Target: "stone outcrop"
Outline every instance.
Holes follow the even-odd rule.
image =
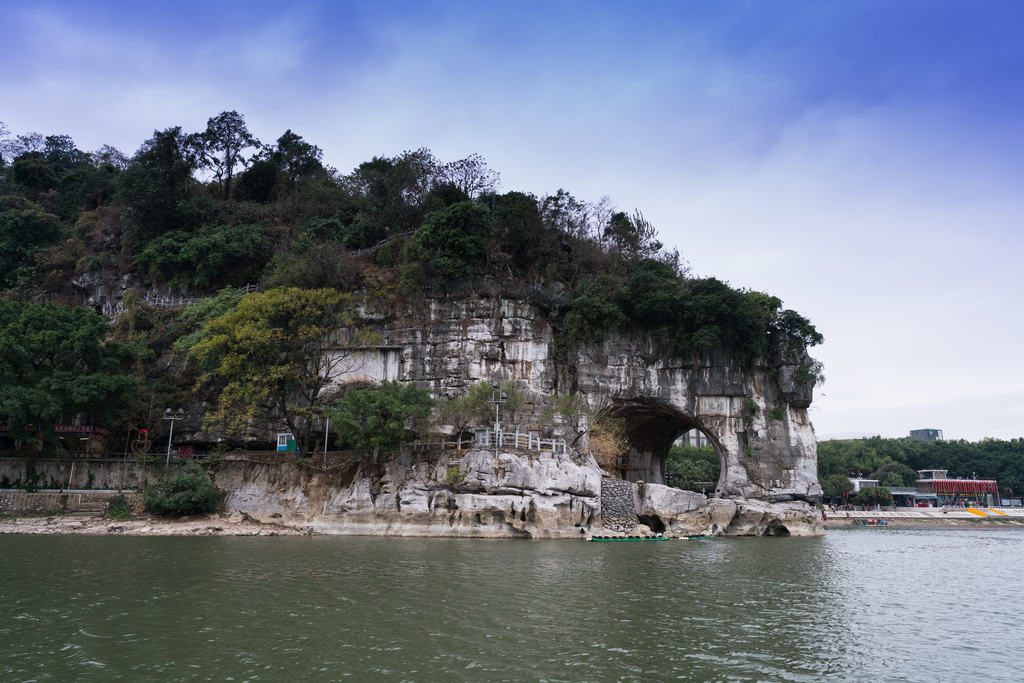
[[[816,469],[816,441],[807,413],[813,387],[799,380],[810,360],[800,344],[781,336],[774,363],[762,358],[742,365],[724,349],[676,354],[649,335],[610,331],[600,340],[583,344],[557,365],[548,352],[556,342],[558,300],[565,302],[565,292],[552,291],[516,298],[494,296],[414,297],[397,306],[364,296],[358,316],[378,332],[382,341],[357,369],[334,379],[398,380],[428,386],[437,397],[455,397],[478,381],[514,381],[530,401],[504,427],[541,423],[543,410],[556,397],[581,393],[595,413],[611,414],[623,423],[632,449],[620,462],[626,480],[647,482],[642,504],[637,504],[639,521],[655,515],[667,529],[745,534],[767,532],[782,525],[792,533],[818,533],[807,504],[821,495]],[[508,535],[559,535],[592,515],[600,517],[600,471],[595,465],[586,473],[566,455],[562,460],[546,455],[536,458],[507,453],[494,457],[481,452],[470,453],[459,465],[463,480],[446,488],[423,465],[393,464],[377,492],[365,476],[325,500],[316,523],[325,530],[350,533],[490,535],[485,529],[504,529]],[[672,441],[693,428],[707,435],[720,459],[721,476],[709,498],[664,490],[665,460]],[[180,427],[181,443],[198,443],[213,436],[197,430],[199,414],[193,410]],[[279,514],[291,509],[309,510],[299,491],[291,491]],[[582,463],[587,449],[585,438],[577,443],[574,457]],[[547,425],[572,442],[575,436],[563,425]],[[240,507],[248,498],[244,487],[232,494]],[[272,443],[277,436],[270,424],[261,440]],[[261,497],[258,508],[275,508]],[[448,517],[441,523],[435,515],[443,510]]]
[[[725,349],[678,352],[649,334],[614,331],[573,349],[556,364],[549,350],[558,345],[556,330],[569,295],[561,284],[499,295],[497,291],[451,296],[441,291],[389,302],[363,295],[357,315],[380,334],[381,342],[360,367],[336,381],[359,378],[419,383],[440,397],[455,397],[478,381],[515,381],[531,402],[505,425],[540,424],[543,411],[555,397],[581,393],[594,411],[614,416],[623,422],[632,450],[620,461],[626,481],[646,481],[642,494],[637,489],[637,522],[671,530],[725,533],[819,533],[808,504],[821,495],[816,469],[816,439],[807,413],[813,391],[805,370],[811,361],[800,343],[778,334],[773,340],[779,352],[741,364]],[[460,535],[490,535],[495,528],[509,535],[544,536],[595,528],[602,515],[601,472],[588,457],[585,437],[571,456],[471,453],[458,463],[462,479],[453,485],[424,463],[396,461],[379,481],[360,472],[345,487],[311,487],[315,501],[301,487],[278,490],[274,485],[239,482],[228,498],[235,506],[262,514],[296,515],[326,530],[344,533],[456,533]],[[690,429],[700,429],[711,441],[721,463],[721,476],[709,498],[665,488],[665,460],[672,441]],[[123,310],[123,294],[132,285],[156,293],[150,282],[88,274],[75,283],[90,304],[113,316]],[[219,437],[199,431],[203,407],[197,404],[175,430],[175,443],[208,446]],[[258,436],[265,443],[273,443],[282,428],[268,423]],[[572,442],[574,435],[558,424],[549,426]]]

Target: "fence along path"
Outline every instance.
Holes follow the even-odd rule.
[[[213,295],[205,295],[201,296],[175,297],[159,297],[148,298],[144,299],[154,308],[177,308],[191,305],[210,297]],[[248,284],[238,290],[243,294],[259,291],[262,287],[258,282],[257,284]]]
[[[172,309],[191,305],[214,295],[203,295],[201,296],[161,297],[145,298],[151,307]],[[362,256],[372,253],[393,240],[406,238],[415,234],[416,230],[410,230],[387,238],[370,247],[350,252],[354,256]],[[260,290],[262,286],[259,282],[255,284],[248,284],[240,290],[243,295]]]

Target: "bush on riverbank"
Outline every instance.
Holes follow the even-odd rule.
[[[199,465],[188,463],[175,476],[146,489],[143,496],[143,503],[146,510],[156,515],[176,517],[212,513],[217,511],[222,495],[213,485]]]
[[[118,521],[129,521],[135,519],[134,515],[132,514],[130,505],[124,495],[118,495],[109,499],[108,503],[107,516]]]

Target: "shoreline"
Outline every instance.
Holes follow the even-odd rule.
[[[212,514],[203,516],[169,519],[145,516],[127,521],[119,521],[104,517],[75,518],[71,515],[60,515],[0,518],[0,535],[116,535],[139,536],[299,536],[320,535],[307,526],[299,528],[261,522],[243,513],[235,512],[228,515]]]
[[[242,512],[234,512],[227,515],[216,514],[178,519],[167,519],[147,516],[128,521],[119,521],[104,517],[76,518],[71,515],[8,517],[0,518],[0,535],[115,535],[138,536],[299,536],[325,535],[308,527],[296,527],[264,522]],[[855,517],[830,516],[823,524],[825,531],[858,529],[875,530],[896,529],[900,530],[913,529],[921,530],[958,528],[963,529],[1024,529],[1024,518],[1014,516],[981,518],[916,516],[912,517],[891,517],[884,513],[861,513]],[[874,527],[852,526],[853,520],[865,518],[884,519],[888,524]]]

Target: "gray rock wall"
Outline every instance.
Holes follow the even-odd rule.
[[[645,334],[608,333],[604,340],[582,346],[567,367],[556,367],[548,354],[554,335],[548,312],[523,300],[478,297],[459,299],[414,299],[397,312],[368,303],[361,313],[378,327],[384,339],[379,357],[367,367],[391,367],[392,379],[415,381],[432,388],[437,395],[456,396],[477,381],[516,380],[533,402],[515,417],[518,424],[538,423],[544,407],[553,397],[581,393],[595,411],[606,411],[624,421],[634,450],[625,463],[627,479],[663,483],[665,457],[674,439],[694,427],[708,435],[722,463],[722,474],[715,492],[717,497],[767,501],[812,500],[821,495],[816,472],[816,440],[807,413],[812,388],[795,381],[797,367],[809,359],[801,347],[781,355],[790,359],[776,368],[762,360],[744,368],[721,349],[684,357],[674,356]],[[570,439],[574,436],[565,428],[561,431]]]

